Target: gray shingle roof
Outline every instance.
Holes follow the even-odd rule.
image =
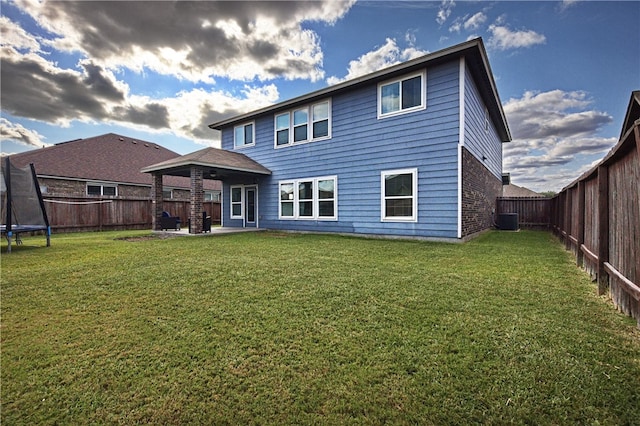
[[[503,142],[511,142],[511,135],[497,90],[482,38],[476,38],[435,52],[352,79],[294,98],[250,112],[227,118],[209,125],[211,129],[220,130],[226,127],[264,115],[291,108],[343,92],[353,90],[364,85],[374,84],[389,78],[429,66],[435,65],[457,59],[464,55],[468,67],[477,84],[480,93],[496,126],[500,137]]]

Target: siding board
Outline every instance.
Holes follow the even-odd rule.
[[[256,145],[244,148],[239,151],[272,170],[273,175],[259,179],[260,227],[304,231],[329,231],[445,238],[457,238],[458,208],[459,76],[459,65],[457,61],[427,68],[426,109],[383,119],[377,119],[377,86],[373,85],[332,96],[331,139],[274,149],[274,115],[256,118]],[[338,221],[278,220],[278,182],[282,180],[318,177],[336,175],[338,179]],[[418,221],[414,223],[381,222],[380,202],[381,194],[381,171],[406,168],[418,168]],[[241,226],[241,221],[230,221],[229,216],[229,182],[226,182],[222,197],[224,206],[222,213],[225,226]],[[222,130],[222,148],[233,150],[233,128],[227,128]]]

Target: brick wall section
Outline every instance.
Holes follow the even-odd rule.
[[[202,210],[202,206],[204,198],[203,183],[203,170],[198,167],[192,167],[190,175],[191,179],[190,223],[189,232],[192,233],[201,233],[203,224]]]
[[[161,221],[162,213],[164,209],[163,202],[163,175],[159,173],[154,173],[152,176],[152,212],[152,229],[157,230],[161,230]]]
[[[46,187],[46,191],[42,194],[44,195],[78,197],[87,197],[87,181],[45,178],[39,177],[39,185]],[[117,184],[118,197],[151,198],[153,190],[150,186],[142,185],[120,184]],[[172,191],[174,200],[190,201],[190,191],[186,189],[173,189]]]
[[[85,197],[87,191],[86,187],[87,185],[85,181],[68,180],[45,178],[38,177],[39,185],[46,187],[46,191],[43,191],[43,196],[49,195],[67,195],[72,196]]]
[[[462,236],[463,238],[484,230],[489,229],[493,226],[493,219],[492,214],[495,210],[496,198],[502,194],[502,182],[489,171],[482,163],[463,147],[462,152]]]

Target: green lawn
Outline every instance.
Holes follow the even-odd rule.
[[[209,237],[123,239],[149,233],[132,232],[53,235],[51,248],[44,248],[44,237],[25,238],[24,245],[6,255],[6,241],[2,247],[1,302],[1,424],[205,424],[506,424],[640,424],[640,334],[635,321],[618,313],[606,299],[596,296],[595,286],[551,234],[540,232],[488,233],[465,245],[262,232]]]

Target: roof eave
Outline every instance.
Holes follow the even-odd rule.
[[[177,162],[170,165],[164,165],[160,164],[154,165],[141,169],[141,173],[151,173],[163,171],[166,172],[173,170],[179,170],[195,166],[196,167],[202,167],[212,169],[217,169],[245,173],[265,175],[271,175],[271,171],[238,167],[231,167],[231,166],[214,163],[195,161],[183,161],[181,162]]]
[[[489,80],[489,84],[496,103],[492,109],[499,119],[504,129],[499,129],[502,142],[511,142],[511,136],[488,61],[482,38],[477,38],[414,59],[356,78],[269,106],[243,114],[234,116],[211,124],[208,127],[214,130],[219,130],[229,125],[249,120],[261,115],[283,109],[287,109],[292,106],[335,94],[354,88],[360,85],[383,80],[397,74],[455,55],[462,54],[466,51],[476,49],[480,53],[482,64]]]

